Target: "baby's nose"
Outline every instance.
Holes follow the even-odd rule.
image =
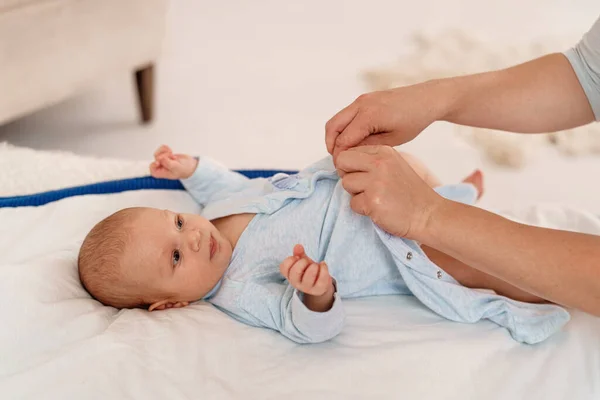
[[[200,232],[198,231],[191,231],[189,235],[189,245],[192,250],[196,252],[200,251],[200,244],[202,236]]]

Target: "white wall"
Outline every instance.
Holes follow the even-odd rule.
[[[325,155],[323,127],[328,118],[366,89],[358,78],[360,70],[394,62],[407,48],[409,35],[418,30],[441,31],[448,27],[456,27],[501,43],[523,43],[539,37],[582,34],[600,14],[600,4],[594,0],[493,0],[347,1],[335,0],[274,1],[270,0],[210,2],[177,0],[172,2],[168,18],[169,34],[165,42],[165,54],[158,67],[157,86],[157,119],[150,128],[136,125],[136,105],[130,74],[126,71],[108,77],[83,95],[0,128],[0,140],[43,149],[60,148],[86,154],[144,159],[149,157],[156,146],[164,141],[178,150],[210,155],[231,167],[301,167]],[[476,151],[456,139],[447,125],[435,124],[423,136],[406,147],[422,157],[445,181],[457,180],[475,167],[482,167],[487,174],[487,196],[482,205],[494,207],[512,207],[538,202],[561,202],[600,211],[600,192],[586,173],[596,177],[600,171],[600,158],[566,159],[549,150],[543,151],[524,169],[518,172],[496,168],[483,162]]]

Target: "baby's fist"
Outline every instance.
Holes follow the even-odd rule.
[[[172,180],[189,178],[194,172],[198,164],[198,160],[189,155],[183,154],[173,154],[172,150],[167,145],[162,145],[155,151],[154,155],[155,161],[150,164],[150,170],[152,177],[159,178],[174,179]]]
[[[305,254],[304,249],[301,245],[294,246],[294,255],[286,258],[280,265],[280,272],[294,288],[306,294],[314,296],[321,296],[327,293],[332,284],[332,279],[328,271],[327,263],[323,262],[317,263],[311,259]]]

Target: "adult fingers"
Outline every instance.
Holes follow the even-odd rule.
[[[374,167],[374,161],[376,160],[376,156],[382,152],[381,146],[361,146],[352,148],[340,153],[335,161],[335,165],[337,169],[342,171],[345,173],[362,171],[363,172],[370,172]]]
[[[335,160],[341,152],[356,146],[367,137],[373,133],[377,133],[375,129],[369,112],[362,111],[358,111],[356,115],[348,124],[344,130],[339,133],[335,140],[332,154]]]
[[[370,181],[370,174],[366,172],[352,172],[344,175],[342,179],[342,185],[347,192],[353,195],[364,192]]]
[[[376,145],[395,146],[402,143],[398,143],[398,138],[394,136],[391,132],[386,132],[380,133],[370,135],[364,138],[356,147]]]
[[[359,214],[368,216],[370,211],[368,207],[368,199],[365,193],[363,192],[352,197],[350,204],[352,210]]]
[[[354,102],[353,103],[341,110],[328,121],[325,126],[326,135],[325,135],[327,151],[332,155],[335,146],[336,140],[339,134],[350,124],[357,114],[358,108]]]

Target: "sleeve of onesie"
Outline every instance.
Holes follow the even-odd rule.
[[[302,293],[286,283],[269,282],[265,284],[250,282],[247,283],[238,305],[246,314],[244,319],[252,325],[268,328],[278,331],[286,337],[297,343],[317,343],[326,341],[338,335],[341,331],[344,324],[345,316],[342,301],[337,292],[337,286],[334,296],[334,302],[330,310],[323,312],[317,312],[307,309],[302,300]]]
[[[571,64],[584,91],[593,110],[596,120],[600,122],[600,17],[588,32],[582,38],[576,46],[563,53]]]
[[[239,173],[232,171],[209,158],[205,157],[201,157],[197,167],[193,175],[186,179],[182,179],[181,182],[185,188],[196,201],[202,205],[228,197],[232,193],[238,192],[246,188],[250,184],[251,180]]]

